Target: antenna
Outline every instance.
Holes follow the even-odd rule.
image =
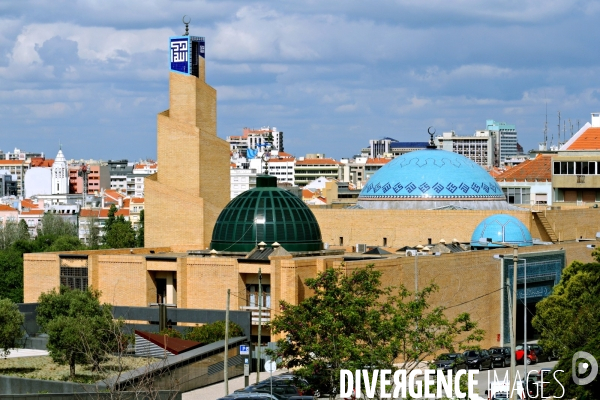
[[[563,120],[563,142],[566,141],[566,120]]]
[[[544,137],[544,145],[548,144],[547,143],[547,123],[548,125],[547,118],[547,100],[546,103],[546,111],[545,120]]]
[[[571,135],[569,136],[573,137],[573,123],[572,125],[571,120],[569,117],[570,131]]]
[[[560,111],[558,111],[558,146],[560,146],[560,124],[561,120]]]

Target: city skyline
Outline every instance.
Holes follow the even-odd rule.
[[[403,141],[426,141],[427,126],[434,126],[438,132],[454,130],[461,135],[472,135],[490,119],[516,125],[519,141],[527,152],[543,140],[546,102],[548,106],[548,139],[557,142],[557,113],[559,109],[570,138],[569,117],[575,130],[590,120],[590,113],[599,111],[598,96],[600,89],[591,83],[598,68],[598,54],[593,52],[600,6],[576,1],[497,2],[493,5],[466,0],[459,5],[436,1],[419,3],[383,1],[375,8],[359,2],[301,2],[290,4],[270,2],[129,2],[125,5],[110,0],[97,6],[86,2],[63,7],[58,3],[21,2],[0,4],[0,149],[7,153],[16,147],[29,152],[44,151],[49,159],[54,157],[61,142],[66,158],[139,159],[156,158],[156,114],[168,108],[168,36],[183,34],[182,14],[191,16],[190,34],[206,37],[207,82],[218,90],[218,136],[240,135],[243,127],[275,126],[286,134],[286,150],[298,156],[318,152],[336,158],[353,156],[372,139],[388,136]]]

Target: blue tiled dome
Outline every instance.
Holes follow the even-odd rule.
[[[479,248],[484,248],[501,247],[503,246],[490,243],[483,243],[479,240],[486,240],[490,239],[494,242],[502,242],[510,245],[529,246],[533,245],[531,234],[525,225],[519,220],[511,215],[501,214],[497,214],[486,218],[477,226],[472,235],[471,240],[471,246]]]
[[[464,208],[485,209],[501,209],[508,208],[502,190],[489,173],[473,161],[459,154],[447,151],[435,149],[427,149],[407,153],[392,160],[373,175],[361,192],[358,199],[361,206],[365,208],[433,208],[453,204]],[[410,207],[393,205],[391,201],[408,200],[426,201],[426,205]],[[475,206],[471,207],[464,201],[492,201],[496,204],[499,200],[502,204]],[[379,201],[378,206],[369,206],[374,201]]]

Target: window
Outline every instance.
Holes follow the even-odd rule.
[[[344,245],[344,239],[343,237],[339,237],[339,245],[342,246]]]
[[[383,246],[386,247],[387,245],[387,239],[385,236],[383,239]]]
[[[60,284],[68,287],[72,289],[87,290],[88,286],[88,268],[64,267],[60,266]]]

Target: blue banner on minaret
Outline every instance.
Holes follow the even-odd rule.
[[[177,36],[173,37],[170,37],[170,45],[169,49],[170,59],[170,71],[177,72],[189,75],[199,76],[198,61],[199,57],[205,58],[205,37],[187,36]]]
[[[170,70],[174,72],[178,72],[186,74],[190,74],[191,68],[190,64],[191,58],[191,41],[189,36],[179,36],[175,37],[170,37]]]

